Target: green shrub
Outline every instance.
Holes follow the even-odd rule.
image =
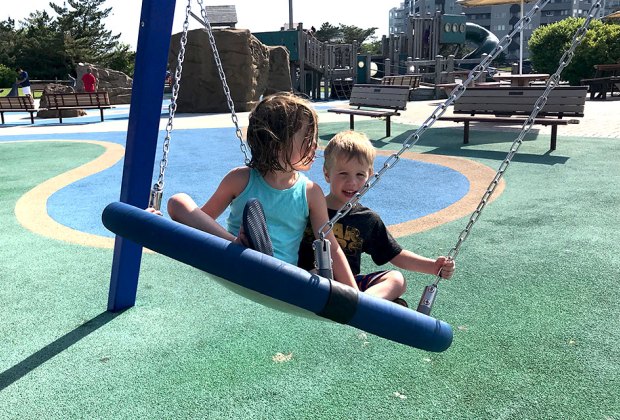
[[[8,67],[4,65],[0,64],[0,88],[8,88],[12,87],[13,83],[14,83],[17,76],[15,70]]]
[[[620,62],[620,25],[604,24],[597,20],[593,20],[582,42],[577,48],[571,63],[564,69],[561,79],[567,81],[572,85],[580,85],[580,79],[593,77],[595,72],[594,65]],[[533,32],[529,42],[530,56],[533,66],[538,72],[554,74],[559,65],[559,60],[568,48],[576,31],[584,22],[585,18],[568,18],[561,21],[548,25],[540,27]]]

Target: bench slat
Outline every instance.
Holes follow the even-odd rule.
[[[328,112],[343,114],[348,114],[350,117],[350,128],[354,130],[354,116],[356,115],[373,117],[378,118],[385,118],[386,124],[386,136],[390,137],[391,123],[390,117],[399,115],[398,111],[406,109],[410,90],[408,86],[376,85],[355,84],[352,89],[349,105],[358,107],[357,109],[353,108],[345,108],[347,109],[336,108],[328,109]],[[359,109],[362,107],[372,109]]]
[[[453,116],[443,116],[439,119],[464,123],[464,144],[469,143],[469,126],[471,122],[478,122],[500,124],[522,124],[527,120],[523,118],[510,118],[505,115],[522,114],[529,116],[532,112],[535,104],[544,91],[545,87],[496,88],[487,87],[483,88],[468,88],[454,104]],[[550,150],[556,150],[557,126],[578,123],[578,120],[561,119],[565,117],[582,117],[584,113],[587,87],[557,87],[549,92],[548,100],[538,115],[543,118],[536,118],[534,124],[551,125]],[[470,116],[461,116],[457,114],[470,114]],[[500,115],[494,117],[490,115]]]
[[[65,93],[55,93],[47,94],[46,97],[48,101],[48,108],[57,110],[60,122],[62,123],[62,110],[77,109],[100,109],[101,121],[104,121],[103,109],[111,108],[109,97],[107,91],[101,91],[99,92],[87,92]]]

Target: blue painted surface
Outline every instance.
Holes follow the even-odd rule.
[[[444,166],[402,159],[363,197],[362,203],[378,211],[388,225],[409,221],[440,210],[462,198],[469,190],[469,182],[462,174]],[[243,164],[243,156],[240,151],[238,141],[232,128],[215,128],[211,129],[175,130],[171,143],[169,162],[166,177],[164,201],[176,192],[188,192],[201,206],[214,191],[224,175],[232,168]],[[48,213],[58,222],[78,230],[106,236],[113,236],[101,225],[100,214],[108,203],[118,200],[121,166],[119,162],[112,168],[79,181],[57,192],[48,200]],[[323,159],[319,158],[307,175],[327,192],[328,188],[322,174]],[[101,133],[96,136],[75,135],[77,139],[86,137],[118,142],[122,137],[113,133]],[[375,167],[378,171],[386,158],[378,155]],[[158,147],[157,163],[161,157],[161,147]],[[163,131],[159,136],[160,146],[163,139]],[[223,223],[226,212],[219,220]],[[77,204],[67,207],[68,202]],[[158,172],[156,166],[154,180]]]

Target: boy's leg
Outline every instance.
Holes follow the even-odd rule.
[[[360,290],[368,294],[381,298],[393,301],[403,295],[406,290],[406,282],[403,276],[399,271],[393,270],[377,272],[366,275],[359,275],[355,276],[356,281]]]

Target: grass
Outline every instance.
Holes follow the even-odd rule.
[[[0,88],[0,97],[6,97],[11,90],[11,88]],[[40,99],[43,93],[42,91],[36,90],[34,92],[33,90],[33,95],[34,99]],[[23,96],[23,92],[21,88],[18,89],[18,94],[19,96]]]

